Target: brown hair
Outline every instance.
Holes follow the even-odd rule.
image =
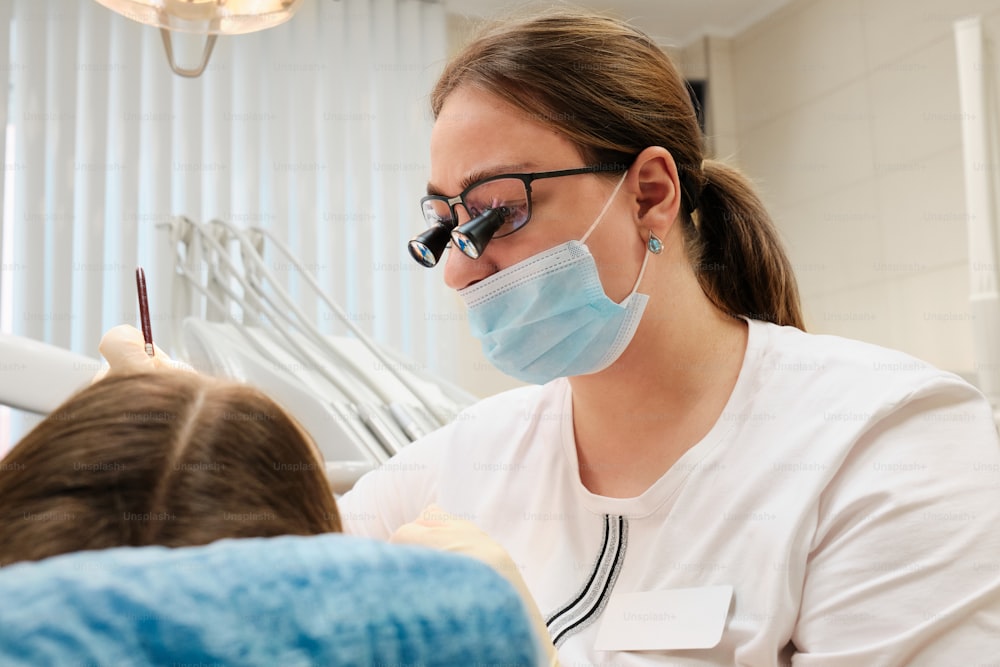
[[[152,374],[107,377],[71,397],[30,432],[0,462],[0,565],[75,551],[123,546],[163,545],[172,547],[205,544],[221,538],[260,537],[294,534],[306,535],[341,531],[340,517],[319,455],[303,430],[275,402],[250,387],[186,372],[169,371]]]
[[[525,112],[527,117],[548,125],[576,144],[587,163],[630,164],[645,147],[659,146],[669,150],[679,169],[684,213],[681,217],[688,255],[706,295],[724,312],[804,328],[795,278],[771,219],[747,179],[734,169],[719,162],[704,159],[702,136],[686,85],[669,58],[648,36],[620,21],[592,14],[558,10],[519,20],[507,20],[486,29],[449,62],[434,89],[430,101],[436,118],[449,94],[460,86],[472,86],[490,93]]]

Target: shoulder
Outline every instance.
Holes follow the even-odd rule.
[[[442,470],[452,468],[471,457],[499,460],[513,457],[518,446],[540,414],[548,410],[548,406],[561,406],[568,384],[561,380],[556,380],[546,385],[520,387],[481,399],[457,413],[451,421],[432,432],[407,445],[389,461],[381,465],[370,477],[377,477],[384,473],[416,472],[425,475],[439,476]]]
[[[770,457],[784,464],[805,461],[844,480],[863,479],[884,490],[886,482],[870,476],[905,462],[933,479],[942,469],[942,456],[993,464],[1000,450],[992,407],[980,391],[962,378],[902,352],[837,336],[809,334],[796,329],[751,321],[751,349],[756,358],[746,360],[745,370],[753,368],[744,389],[747,402],[743,412],[758,420],[739,424]],[[900,492],[920,483],[909,479]]]
[[[931,393],[951,393],[973,400],[986,401],[977,389],[960,377],[904,352],[861,341],[833,335],[807,333],[795,328],[751,320],[752,335],[759,339],[756,348],[758,372],[762,382],[772,388],[783,388],[806,400],[818,398],[832,403],[894,404]]]
[[[536,425],[549,428],[558,426],[558,421],[542,417],[551,406],[562,406],[569,383],[558,379],[546,385],[517,388],[483,399],[464,409],[449,423],[406,446],[390,460],[360,479],[351,491],[341,498],[342,515],[349,533],[386,538],[399,526],[414,519],[425,506],[432,502],[442,503],[452,511],[466,513],[477,503],[509,493],[508,477],[494,473],[515,473],[525,469],[527,457],[539,454],[538,448],[531,448]]]
[[[766,357],[774,361],[772,365],[781,370],[812,370],[864,372],[872,371],[941,372],[932,365],[900,351],[870,343],[834,335],[811,333],[789,326],[780,326],[769,322],[751,321],[750,325],[764,340],[762,351]],[[795,361],[812,362],[803,366],[794,366]]]
[[[503,406],[513,407],[518,406],[533,406],[562,394],[566,384],[564,380],[558,379],[542,385],[527,385],[507,390],[491,396],[483,398],[467,408],[466,411],[473,411]]]
[[[562,400],[568,387],[566,380],[558,379],[543,385],[533,385],[515,388],[484,398],[462,410],[450,423],[438,431],[443,434],[450,432],[487,427],[497,428],[507,431],[512,429],[517,430],[519,423],[528,423],[539,411],[562,408]]]

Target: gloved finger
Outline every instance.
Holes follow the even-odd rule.
[[[429,526],[445,526],[458,521],[463,521],[448,512],[434,502],[426,507],[422,511],[416,522],[422,525]]]
[[[435,504],[425,508],[417,519],[401,526],[390,536],[390,542],[420,546],[458,553],[473,557],[490,566],[509,581],[521,596],[545,654],[545,665],[558,665],[558,660],[555,648],[551,643],[545,623],[521,574],[520,569],[503,547],[473,522],[456,517]]]
[[[415,545],[422,546],[432,546],[427,544],[429,529],[416,522],[412,522],[401,526],[389,536],[389,542],[394,543]]]
[[[465,526],[442,522],[419,519],[399,527],[389,538],[389,542],[423,546],[448,551],[467,553],[479,550],[478,545],[481,531]]]
[[[98,349],[111,368],[106,372],[114,374],[128,374],[157,371],[166,368],[174,368],[178,366],[161,347],[154,345],[155,356],[151,357],[145,352],[145,345],[142,333],[135,327],[123,324],[112,328],[104,334]]]
[[[145,350],[144,340],[141,332],[133,326],[123,324],[114,327],[104,334],[99,345],[100,354],[108,361],[110,367],[109,374],[126,374],[156,371],[159,367],[156,358],[148,356]]]
[[[390,541],[424,544],[428,546],[435,546],[439,548],[446,548],[446,543],[459,541],[474,542],[478,536],[487,537],[477,526],[471,522],[457,518],[433,503],[426,507],[415,520],[402,526],[390,537]]]
[[[389,542],[409,544],[465,554],[476,558],[504,572],[511,569],[512,563],[506,551],[484,531],[471,521],[457,518],[436,505],[430,505],[422,511],[417,519],[398,528],[390,537]]]

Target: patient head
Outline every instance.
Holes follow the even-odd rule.
[[[173,547],[204,544],[223,538],[305,535],[340,531],[340,519],[318,450],[293,419],[264,394],[243,385],[185,372],[158,373],[104,378],[69,399],[28,434],[0,462],[0,565],[75,551],[123,546],[163,545]]]

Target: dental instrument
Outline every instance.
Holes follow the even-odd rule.
[[[142,267],[137,267],[136,272],[136,278],[141,328],[144,340],[144,347],[146,352],[149,357],[153,357],[155,353],[151,330],[147,290],[144,271]]]

